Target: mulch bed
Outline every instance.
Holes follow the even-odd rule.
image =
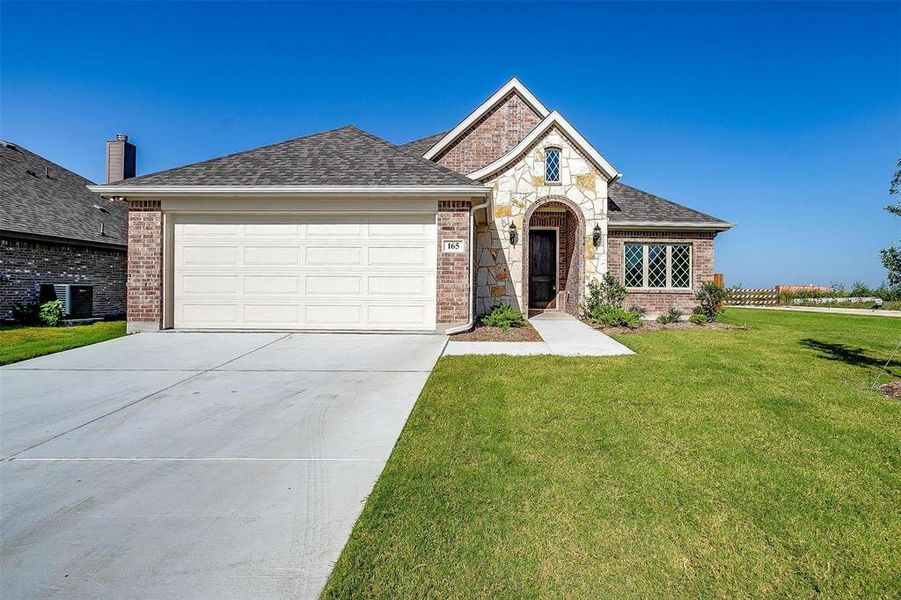
[[[640,328],[632,329],[625,327],[619,327],[605,328],[586,322],[590,326],[603,332],[609,334],[638,334],[642,333],[666,330],[701,329],[726,330],[745,330],[749,328],[745,326],[726,324],[717,322],[700,325],[685,321],[668,324],[661,324],[654,321],[642,321],[642,325]]]
[[[539,342],[543,341],[541,337],[535,329],[527,323],[521,327],[514,327],[505,332],[502,328],[480,325],[476,325],[472,331],[452,335],[450,340],[457,341],[476,341],[499,342]]]
[[[896,381],[886,384],[879,386],[883,393],[890,398],[901,398],[901,380],[896,380]]]

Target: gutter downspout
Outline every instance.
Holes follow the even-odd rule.
[[[462,332],[467,331],[473,327],[475,318],[474,310],[473,269],[473,264],[476,259],[474,248],[475,212],[480,209],[487,208],[490,202],[490,201],[471,207],[470,216],[469,248],[470,258],[468,269],[469,297],[469,320],[465,325],[449,328],[444,331],[444,335],[449,335]]]

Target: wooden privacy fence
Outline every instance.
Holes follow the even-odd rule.
[[[736,288],[727,290],[728,296],[725,304],[734,305],[773,306],[778,304],[778,294],[775,288]]]

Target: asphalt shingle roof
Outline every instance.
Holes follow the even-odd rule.
[[[417,139],[398,145],[398,148],[406,152],[419,156],[423,155],[449,132],[448,130]]]
[[[127,245],[127,205],[124,201],[102,199],[84,186],[91,184],[89,180],[13,143],[0,141],[0,231],[15,233],[123,246]],[[104,232],[101,236],[101,222]]]
[[[680,222],[721,224],[725,227],[731,226],[727,222],[712,216],[638,189],[621,183],[617,181],[608,186],[608,218],[611,225],[623,223],[646,222]]]
[[[297,138],[258,148],[130,179],[122,183],[132,186],[431,186],[472,186],[477,184],[466,177],[436,164],[398,149],[395,145],[351,125],[337,129]]]

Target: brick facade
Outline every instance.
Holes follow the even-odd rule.
[[[697,303],[693,298],[703,281],[713,281],[714,261],[714,244],[715,232],[624,231],[609,231],[608,246],[608,270],[619,282],[624,282],[624,246],[625,242],[646,243],[664,242],[669,243],[686,243],[692,246],[692,289],[684,291],[656,290],[639,290],[631,289],[624,303],[626,307],[636,305],[644,307],[651,316],[664,313],[672,306],[687,315]]]
[[[65,283],[94,285],[93,294],[94,315],[100,317],[113,317],[125,314],[126,253],[124,249],[82,246],[74,244],[54,243],[13,238],[0,238],[0,319],[11,319],[13,304],[37,301],[40,284],[48,283],[57,284]]]
[[[442,324],[467,323],[469,317],[469,293],[472,288],[467,279],[472,252],[469,247],[470,201],[441,201],[438,208],[437,219],[438,242],[437,295],[437,323]],[[444,239],[459,239],[464,241],[465,251],[461,253],[442,253],[442,245]]]
[[[162,214],[159,201],[131,201],[129,205],[128,243],[129,247],[127,289],[128,308],[127,313],[129,331],[156,329],[162,325],[162,287],[163,243]]]
[[[433,159],[439,164],[463,174],[472,172],[487,165],[510,150],[541,122],[541,118],[515,91],[511,94],[471,126],[453,144]]]

